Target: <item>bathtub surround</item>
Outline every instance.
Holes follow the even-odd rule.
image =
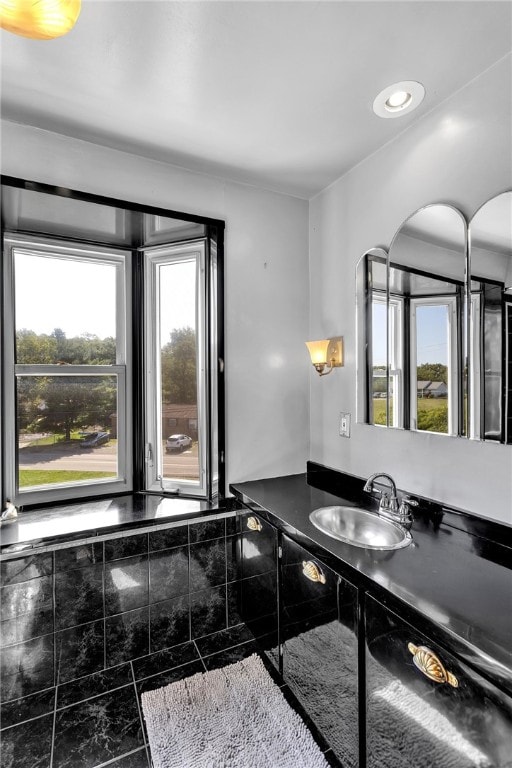
[[[235,516],[214,519],[96,541],[81,542],[76,545],[4,560],[1,565],[1,683],[2,701],[7,702],[95,672],[99,673],[178,644],[223,630],[241,622],[237,612],[237,579],[236,550],[240,537],[236,530]]]

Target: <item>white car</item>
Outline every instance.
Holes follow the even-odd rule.
[[[182,434],[176,434],[169,436],[166,442],[166,452],[169,453],[179,451],[183,451],[192,446],[192,439],[190,436]]]

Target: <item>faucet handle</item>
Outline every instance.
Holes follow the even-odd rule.
[[[413,518],[410,507],[419,507],[419,502],[407,496],[402,497],[402,498],[398,512],[400,521],[403,525],[411,525],[413,521]]]

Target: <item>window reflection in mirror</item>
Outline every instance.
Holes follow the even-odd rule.
[[[414,214],[400,227],[391,244],[388,263],[384,274],[385,261],[375,256],[376,249],[365,254],[366,272],[366,327],[365,343],[367,366],[367,381],[366,423],[451,435],[465,434],[466,420],[466,323],[465,282],[467,251],[466,225],[461,213],[451,206],[438,204],[425,207]]]
[[[505,192],[489,200],[477,212],[469,225],[470,247],[471,335],[471,406],[470,436],[474,438],[512,443],[512,192]]]
[[[466,398],[464,394],[465,386],[462,380],[466,354],[464,317],[465,313],[466,223],[460,212],[448,205],[436,204],[421,209],[404,222],[393,239],[390,249],[389,298],[390,313],[398,309],[401,316],[402,342],[390,338],[390,358],[395,345],[397,352],[392,369],[396,370],[395,403],[402,413],[392,425],[420,431],[451,435],[464,434]]]

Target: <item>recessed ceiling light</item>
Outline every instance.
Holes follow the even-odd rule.
[[[385,88],[378,94],[373,103],[373,110],[379,117],[386,118],[393,118],[398,117],[407,113],[418,107],[425,95],[425,88],[421,83],[414,81],[401,81]]]

